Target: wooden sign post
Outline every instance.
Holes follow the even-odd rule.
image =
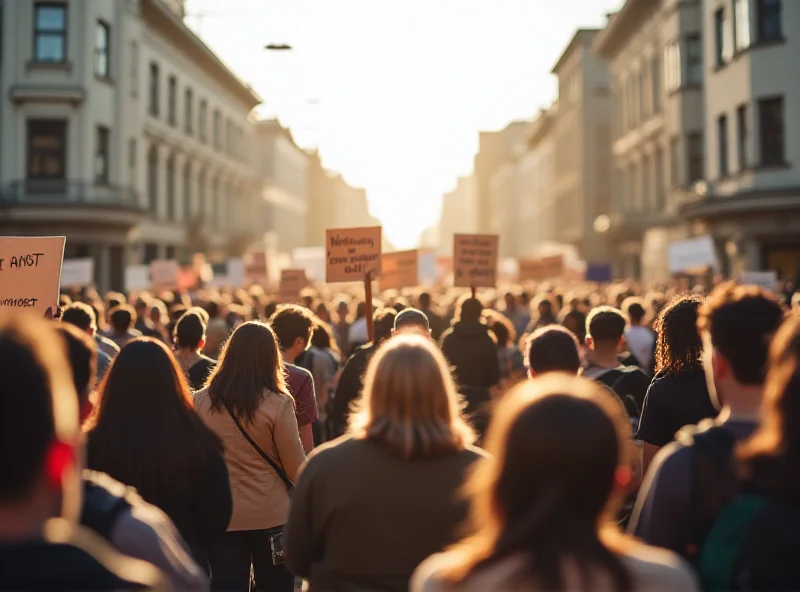
[[[473,298],[477,297],[477,287],[494,287],[497,281],[498,261],[498,245],[499,241],[497,235],[463,235],[457,234],[454,238],[454,252],[453,263],[454,283],[455,287],[469,287]]]
[[[366,228],[330,229],[326,231],[326,283],[353,282],[364,282],[368,334],[370,341],[374,341],[374,327],[372,319],[372,281],[380,277],[382,264],[381,250],[382,240],[382,227],[364,227]]]

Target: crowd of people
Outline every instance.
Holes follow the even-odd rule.
[[[306,290],[295,304],[279,303],[262,289],[101,295],[92,290],[62,294],[59,308],[44,319],[21,313],[0,312],[0,590],[198,590],[287,592],[305,584],[313,591],[661,590],[800,590],[793,559],[800,542],[800,464],[800,350],[800,317],[795,296],[725,281],[692,289],[682,283],[647,288],[627,282],[609,285],[547,284],[470,295],[447,289],[386,294],[369,304],[352,293]]]

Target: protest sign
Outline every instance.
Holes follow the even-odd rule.
[[[709,268],[718,268],[718,262],[716,251],[712,237],[707,235],[698,238],[670,243],[668,249],[668,261],[670,273],[677,274],[683,273],[690,274],[702,274]]]
[[[380,277],[382,268],[381,257],[381,227],[368,227],[364,228],[336,229],[326,231],[326,282],[331,283],[364,281],[368,274],[373,279]]]
[[[80,258],[78,259],[67,259],[63,261],[61,273],[61,288],[77,288],[89,286],[94,282],[94,259],[90,258]]]
[[[741,284],[753,285],[761,287],[771,292],[775,292],[778,281],[778,275],[776,271],[744,271],[741,275],[739,280]]]
[[[518,280],[522,282],[527,281],[541,281],[560,277],[564,275],[565,271],[564,258],[562,254],[536,259],[524,259],[519,261],[519,271]]]
[[[129,292],[147,290],[151,287],[150,278],[150,267],[147,265],[130,265],[125,268],[124,282],[125,290]]]
[[[411,250],[382,254],[382,265],[380,283],[381,289],[386,290],[400,290],[404,288],[416,287],[419,283],[419,264],[420,254],[418,250]]]
[[[294,302],[298,300],[301,292],[308,284],[304,269],[282,269],[281,274],[278,292],[279,299],[283,302]]]
[[[61,269],[65,243],[65,237],[0,237],[0,309],[23,310],[44,316],[48,308],[54,308],[58,306]]]
[[[454,283],[455,287],[494,287],[497,281],[498,261],[498,235],[467,235],[455,234],[454,239],[454,255],[453,259]]]
[[[254,284],[264,284],[269,282],[267,256],[265,249],[256,251],[252,251],[246,254],[244,262],[245,266],[245,274],[248,281]]]
[[[153,288],[163,290],[177,289],[181,281],[181,270],[177,260],[155,260],[150,263],[150,280]]]

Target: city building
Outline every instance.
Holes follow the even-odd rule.
[[[556,243],[574,246],[582,257],[592,261],[602,261],[609,258],[605,235],[594,230],[594,222],[599,216],[608,215],[610,208],[610,113],[611,109],[610,76],[606,62],[592,51],[592,44],[599,31],[594,29],[581,29],[576,32],[552,70],[558,79],[558,108],[554,115],[552,132],[555,144],[554,225]]]
[[[307,245],[307,229],[309,170],[309,154],[295,143],[291,132],[274,119],[253,122],[255,140],[254,153],[260,160],[258,170],[263,187],[262,196],[266,216],[262,221],[263,227],[274,232],[277,242],[276,247],[279,253],[290,254],[295,248]]]
[[[244,246],[264,232],[258,213],[260,190],[248,116],[262,98],[234,75],[182,21],[183,3],[176,0],[32,1],[2,1],[2,55],[0,107],[0,232],[6,235],[66,235],[66,257],[94,257],[97,286],[101,289],[122,288],[125,266],[164,257],[189,262],[193,252],[203,252],[213,261],[242,252]]]
[[[669,278],[668,244],[688,237],[689,228],[678,215],[678,209],[687,189],[704,176],[704,71],[702,55],[702,19],[700,2],[682,2],[675,0],[628,0],[618,13],[611,15],[607,25],[594,42],[594,51],[608,62],[612,78],[613,116],[612,135],[613,197],[607,230],[617,276],[641,278],[646,281],[662,281]]]
[[[775,0],[705,0],[702,4],[702,17],[705,34],[703,45],[705,64],[705,151],[707,158],[703,180],[688,194],[681,210],[683,215],[698,232],[710,234],[714,238],[724,272],[734,274],[744,270],[774,270],[783,278],[797,279],[800,268],[800,78],[797,73],[800,53],[800,2]]]
[[[478,209],[477,183],[474,175],[458,177],[454,190],[443,195],[438,235],[438,253],[443,256],[453,257],[454,234],[471,234],[479,232],[478,217],[477,213]]]
[[[313,150],[308,155],[308,165],[307,169],[308,175],[307,188],[308,210],[306,221],[306,245],[313,247],[319,247],[324,246],[326,229],[332,227],[334,220],[335,204],[334,189],[335,185],[333,175],[323,167],[318,150]]]

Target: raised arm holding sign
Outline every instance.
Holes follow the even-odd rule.
[[[0,237],[0,309],[13,309],[26,310],[44,316],[49,307],[56,311],[58,305],[61,271],[65,242],[65,237]]]

